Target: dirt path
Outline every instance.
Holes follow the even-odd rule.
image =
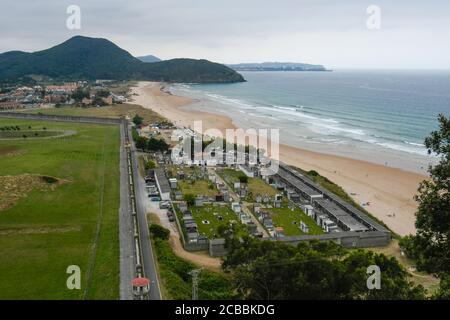
[[[174,222],[170,222],[167,216],[167,209],[160,209],[157,202],[148,201],[150,215],[150,219],[153,223],[157,223],[170,230],[170,236],[169,243],[175,254],[179,257],[197,265],[208,269],[212,271],[219,272],[221,271],[221,259],[217,258],[210,257],[206,252],[189,252],[184,249],[180,240],[180,235],[175,223]]]
[[[219,272],[221,271],[221,260],[218,258],[213,258],[206,254],[208,253],[195,253],[184,250],[178,236],[172,234],[170,238],[169,242],[174,252],[177,256],[197,265],[208,269],[212,271]]]

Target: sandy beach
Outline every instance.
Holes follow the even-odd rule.
[[[355,159],[319,153],[280,144],[280,160],[306,170],[315,170],[332,181],[343,187],[358,203],[371,203],[365,208],[376,217],[383,221],[395,232],[401,235],[415,233],[414,221],[417,205],[413,199],[420,181],[427,178],[419,174]],[[232,119],[225,116],[199,111],[194,111],[184,108],[195,101],[191,99],[177,96],[162,91],[163,84],[155,82],[139,82],[137,86],[133,88],[133,102],[154,111],[171,120],[174,124],[192,128],[194,121],[203,120],[203,130],[217,128],[223,132],[227,129],[235,128]]]

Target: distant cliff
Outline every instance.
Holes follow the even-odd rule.
[[[147,56],[143,56],[135,57],[138,59],[143,62],[151,63],[155,62],[159,62],[162,61],[161,59],[153,55],[145,55]]]
[[[66,41],[49,49],[31,53],[16,51],[7,52],[0,55],[0,80],[12,80],[29,75],[40,75],[58,79],[91,79],[140,80],[178,82],[218,83],[240,82],[245,81],[241,75],[227,66],[205,60],[183,59],[175,59],[151,63],[146,63],[136,58],[110,41],[105,39],[76,36]]]
[[[326,69],[323,65],[315,65],[302,63],[282,62],[266,62],[262,63],[244,63],[227,65],[231,68],[237,71],[331,71]]]

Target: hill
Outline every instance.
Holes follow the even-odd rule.
[[[50,77],[54,79],[83,79],[90,80],[94,79],[135,80],[178,82],[223,83],[245,81],[241,75],[226,66],[205,60],[183,59],[175,59],[151,63],[145,63],[134,57],[128,52],[106,39],[76,36],[66,41],[49,49],[31,53],[16,51],[12,51],[0,54],[0,80],[12,80],[29,75],[38,75]]]
[[[138,59],[143,62],[151,63],[155,62],[159,62],[162,61],[161,59],[153,55],[145,55],[147,56],[143,56],[135,57]]]
[[[244,63],[227,65],[231,68],[237,71],[331,71],[326,69],[323,65],[316,65],[303,63],[281,62],[266,62],[262,63]]]

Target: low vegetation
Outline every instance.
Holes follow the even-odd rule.
[[[163,238],[153,235],[153,242],[157,258],[161,280],[167,299],[182,300],[189,300],[192,296],[192,280],[189,272],[197,268],[195,265],[176,256],[173,252],[168,242],[165,238],[165,232]],[[206,270],[202,270],[199,276],[198,293],[198,298],[206,300],[219,299],[229,299],[234,297],[233,291],[229,277],[221,274]]]
[[[433,132],[424,140],[429,154],[436,154],[439,158],[439,163],[429,168],[430,179],[423,181],[420,185],[418,190],[419,194],[415,198],[419,205],[416,217],[416,227],[417,231],[416,235],[404,237],[400,243],[408,256],[416,261],[418,269],[437,274],[441,279],[440,287],[437,294],[438,298],[450,299],[450,287],[449,283],[450,275],[450,119],[441,114],[439,117],[439,130]]]
[[[232,224],[235,224],[243,229],[243,227],[238,218],[236,214],[228,206],[214,205],[205,205],[198,207],[191,207],[190,209],[195,220],[198,226],[198,230],[200,235],[204,235],[210,239],[219,238],[221,237],[220,232],[220,225],[228,226]]]
[[[395,258],[389,258],[384,255],[362,250],[347,251],[340,246],[331,242],[302,242],[295,246],[273,241],[262,241],[245,236],[241,241],[235,238],[226,240],[229,251],[223,264],[224,270],[232,272],[233,285],[244,298],[264,300],[304,299],[425,299],[425,290],[420,286],[415,286],[409,281],[407,273]],[[381,289],[369,289],[367,285],[368,281],[367,267],[371,265],[378,265],[381,270]]]
[[[62,131],[73,130],[78,134],[50,139],[24,140],[0,140],[0,150],[18,150],[16,154],[6,157],[0,156],[0,187],[4,194],[0,195],[2,205],[8,198],[8,207],[0,209],[0,299],[117,299],[119,295],[119,260],[118,237],[119,181],[119,127],[108,126],[23,120],[16,120],[17,125],[24,127],[44,127]],[[67,275],[66,270],[69,265],[78,265],[81,270],[81,290],[68,290],[66,286]],[[0,120],[0,126],[7,126],[12,120]],[[100,236],[96,239],[96,227],[100,225]]]
[[[272,208],[268,209],[263,209],[272,213],[272,217],[273,223],[275,227],[283,227],[285,236],[296,236],[305,234],[300,228],[300,221],[303,221],[309,228],[308,234],[316,235],[324,233],[322,229],[317,225],[313,219],[309,217],[298,208],[294,210],[287,208]]]

